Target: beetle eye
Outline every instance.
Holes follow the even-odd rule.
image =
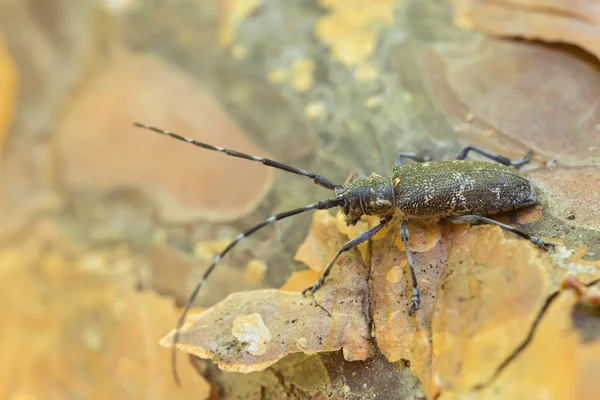
[[[349,212],[349,202],[343,197],[339,197],[338,200],[338,205],[341,207],[344,214],[348,214]]]

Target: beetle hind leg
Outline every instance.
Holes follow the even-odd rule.
[[[406,159],[410,159],[415,161],[418,162],[424,162],[429,161],[431,160],[431,156],[427,154],[423,156],[420,156],[413,152],[404,152],[399,154],[396,160],[395,165],[396,166],[403,164],[404,164]]]
[[[550,250],[548,249],[553,248],[557,245],[552,242],[547,242],[538,237],[525,232],[511,226],[486,217],[475,215],[467,215],[448,218],[445,218],[453,223],[460,224],[472,224],[481,223],[495,225],[500,227],[505,230],[512,232],[528,240],[533,244],[545,250]]]
[[[420,302],[419,290],[418,290],[416,277],[413,259],[408,246],[408,242],[409,234],[407,225],[406,221],[402,221],[401,226],[401,234],[410,270],[413,290],[412,291],[411,303],[409,309],[409,315],[413,315],[415,311],[419,308]]]
[[[511,166],[520,167],[530,161],[529,155],[533,152],[530,150],[521,158],[517,160],[513,161],[506,157],[495,153],[484,150],[474,146],[465,147],[457,154],[456,159],[459,160],[465,160],[470,150],[477,153],[492,160],[504,165]]]

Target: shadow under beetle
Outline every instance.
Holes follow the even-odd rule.
[[[440,220],[445,219],[457,224],[470,224],[479,223],[492,224],[514,233],[545,249],[554,247],[554,243],[546,242],[525,232],[486,217],[489,214],[511,210],[535,204],[536,199],[532,184],[515,170],[529,161],[529,153],[517,161],[512,161],[506,157],[471,146],[463,148],[453,161],[430,161],[413,153],[401,153],[397,158],[391,177],[383,177],[376,174],[341,185],[334,184],[325,177],[272,160],[206,144],[168,131],[139,123],[133,123],[138,127],[150,130],[209,150],[221,152],[232,156],[262,163],[268,166],[310,178],[318,185],[334,191],[335,197],[299,208],[276,214],[237,236],[212,262],[193,291],[177,324],[172,347],[172,367],[175,380],[179,384],[175,361],[179,333],[188,312],[204,282],[224,256],[241,240],[265,226],[278,220],[312,210],[321,210],[340,207],[345,216],[347,225],[355,225],[362,215],[377,215],[381,217],[380,223],[344,244],[326,266],[321,276],[314,284],[303,291],[304,295],[315,292],[324,282],[341,253],[352,249],[371,238],[389,222],[396,213],[402,218],[401,234],[410,270],[413,290],[409,311],[411,315],[419,308],[420,299],[412,256],[408,248],[408,221],[418,219]],[[470,150],[496,162],[465,160]],[[406,164],[408,158],[417,162]]]

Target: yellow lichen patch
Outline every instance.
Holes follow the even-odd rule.
[[[82,398],[91,399],[144,398],[169,399],[177,388],[170,376],[170,353],[156,343],[163,332],[177,322],[178,313],[172,300],[149,292],[138,292],[135,287],[136,278],[135,259],[121,249],[90,250],[64,242],[55,226],[47,221],[34,226],[16,243],[4,243],[0,251],[0,302],[6,306],[0,312],[0,379],[4,398]],[[179,360],[180,374],[186,385],[178,391],[178,399],[207,399],[210,391],[208,384],[192,367]]]
[[[232,47],[230,53],[232,57],[236,60],[240,61],[246,58],[248,54],[248,52],[247,48],[241,45],[237,44],[233,46]]]
[[[239,344],[245,348],[243,349],[252,355],[259,356],[263,355],[267,351],[267,347],[272,338],[269,331],[264,322],[260,314],[256,313],[237,317],[233,320],[231,334],[241,343]]]
[[[278,67],[273,69],[269,71],[268,76],[268,81],[274,84],[283,83],[288,77],[288,70],[285,68]]]
[[[376,80],[379,74],[379,71],[377,67],[371,64],[364,64],[357,67],[354,72],[354,77],[356,81],[361,82],[370,82]]]
[[[238,27],[246,18],[260,6],[262,0],[225,0],[219,2],[219,44],[223,47],[229,47],[235,40]]]
[[[12,121],[14,115],[17,97],[18,79],[18,75],[16,67],[4,43],[2,35],[0,33],[0,166],[2,162],[1,154],[4,154],[4,145],[8,129]]]
[[[314,74],[315,64],[314,60],[308,59],[298,59],[293,62],[290,68],[290,78],[292,87],[299,92],[303,93],[310,89],[314,82]]]
[[[245,280],[252,284],[256,284],[262,281],[267,270],[267,265],[264,261],[257,259],[253,259],[247,263],[245,270]]]
[[[530,343],[509,363],[491,383],[478,392],[469,394],[479,399],[530,399],[539,398],[570,399],[592,399],[597,397],[598,375],[600,368],[600,340],[597,329],[585,331],[586,327],[594,329],[598,316],[576,305],[579,299],[575,291],[567,290],[559,294],[542,317]],[[443,398],[465,398],[465,392],[442,397]]]
[[[270,82],[276,84],[288,82],[295,90],[301,93],[308,91],[314,85],[314,78],[315,62],[311,59],[302,58],[294,61],[292,63],[289,67],[280,67],[270,70],[267,77]],[[307,118],[314,113],[309,113],[305,110]]]
[[[320,101],[315,101],[317,102],[312,102],[306,105],[304,112],[305,117],[309,120],[313,120],[323,116],[323,115],[325,111],[325,107],[324,103]]]
[[[372,109],[377,107],[381,104],[382,98],[381,96],[370,96],[365,100],[364,104],[366,108]]]
[[[315,34],[319,40],[329,47],[333,56],[346,67],[356,67],[368,61],[374,51],[377,39],[382,30],[394,22],[394,8],[399,0],[384,0],[368,2],[357,0],[350,0],[341,2],[326,1],[319,2],[324,7],[329,9],[329,13],[324,16],[316,23]]]
[[[419,378],[428,397],[451,390],[464,390],[483,383],[492,376],[497,368],[527,336],[531,327],[551,290],[551,283],[543,264],[549,260],[544,253],[524,240],[506,237],[500,228],[487,226],[466,227],[443,224],[441,238],[428,251],[412,253],[421,295],[421,306],[413,318],[408,316],[408,307],[412,289],[404,251],[397,246],[399,233],[395,229],[392,235],[373,244],[371,287],[371,300],[375,337],[380,350],[391,361],[410,360],[412,372]]]
[[[194,322],[182,330],[177,349],[204,358],[212,359],[221,369],[229,371],[248,372],[263,370],[288,354],[297,352],[312,353],[342,349],[346,360],[363,360],[371,356],[373,350],[369,340],[367,269],[361,261],[359,253],[355,250],[344,253],[334,267],[324,285],[313,295],[304,296],[300,293],[273,289],[234,293],[219,303],[199,315],[193,316]],[[316,212],[309,235],[298,254],[316,252],[314,257],[301,257],[312,267],[321,260],[329,260],[323,253],[333,252],[342,245],[346,238],[337,231],[334,218],[325,212]],[[266,341],[265,346],[250,349],[248,336],[267,338],[267,330],[271,341]],[[254,328],[241,333],[239,318],[243,318],[242,325],[250,319]],[[173,331],[160,342],[166,346],[171,346]],[[309,279],[308,287],[315,280]],[[255,315],[260,315],[260,322]]]

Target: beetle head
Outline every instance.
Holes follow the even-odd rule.
[[[360,187],[354,182],[347,184],[336,190],[336,196],[340,207],[346,219],[346,226],[355,225],[364,213],[360,203]]]
[[[336,196],[340,207],[346,218],[346,225],[355,225],[362,215],[388,215],[394,212],[395,206],[395,197],[392,179],[373,174],[367,178],[355,181],[336,189]]]

